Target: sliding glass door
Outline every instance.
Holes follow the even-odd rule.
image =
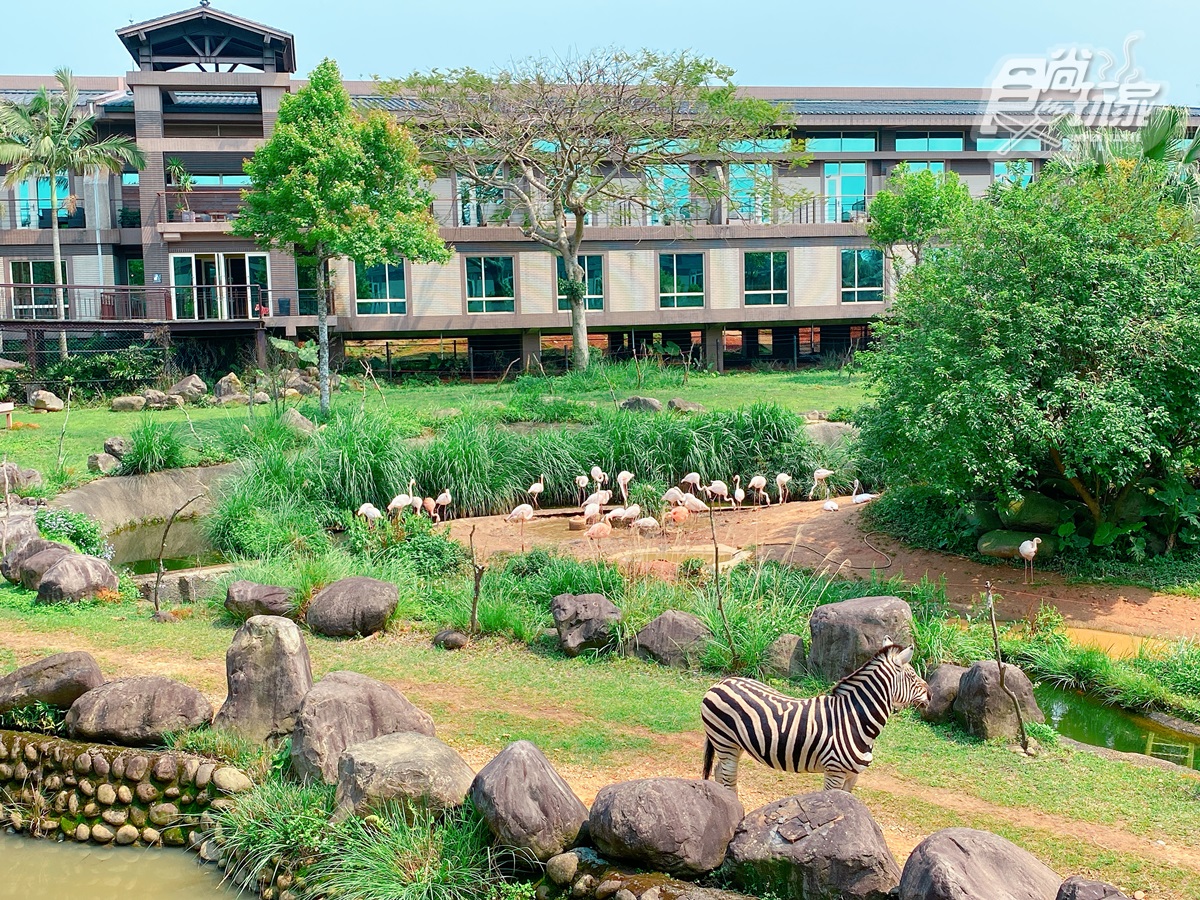
[[[268,303],[269,270],[266,253],[200,253],[172,255],[172,287],[176,319],[209,320],[242,319],[255,318]]]

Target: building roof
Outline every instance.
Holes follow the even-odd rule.
[[[270,65],[276,71],[292,73],[296,71],[294,37],[291,33],[210,7],[209,0],[201,0],[199,6],[118,29],[116,33],[140,67],[161,71],[192,64],[214,67],[214,72],[222,64],[267,68],[263,61],[272,58]]]

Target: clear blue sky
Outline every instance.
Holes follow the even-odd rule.
[[[468,65],[483,68],[517,57],[610,45],[698,50],[737,68],[739,83],[765,85],[878,85],[981,86],[988,83],[1002,56],[1044,54],[1051,48],[1075,45],[1109,49],[1120,66],[1124,39],[1132,32],[1143,32],[1134,57],[1148,80],[1167,82],[1170,102],[1200,104],[1200,68],[1197,64],[1196,35],[1200,33],[1200,4],[1193,0],[993,0],[986,2],[865,0],[740,4],[714,0],[555,0],[449,0],[213,0],[216,7],[293,32],[301,71],[308,72],[324,55],[338,59],[347,78],[405,74],[415,69]],[[115,28],[187,7],[193,0],[5,0],[6,38],[0,54],[0,74],[43,73],[65,64],[80,74],[118,74],[132,63],[113,33]]]

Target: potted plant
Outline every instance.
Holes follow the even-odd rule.
[[[166,171],[169,176],[177,194],[177,201],[176,210],[179,214],[180,220],[184,222],[191,222],[195,221],[195,214],[190,210],[188,196],[194,188],[195,181],[193,176],[179,157],[172,157],[167,160]]]

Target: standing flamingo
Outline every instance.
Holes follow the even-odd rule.
[[[452,497],[448,488],[442,491],[435,500],[435,504],[438,508],[441,519],[445,519],[445,513],[452,502]]]
[[[586,496],[589,479],[587,475],[580,475],[575,477],[575,483],[578,491],[577,496],[580,501]]]
[[[734,509],[740,508],[745,499],[745,492],[740,485],[741,479],[740,475],[735,475],[733,478],[734,489],[732,493],[731,502]]]
[[[642,510],[639,504],[632,504],[624,509],[623,515],[620,517],[627,522],[632,522],[641,517]]]
[[[611,501],[612,493],[610,490],[599,490],[588,496],[584,501],[582,505],[586,506],[593,504],[597,504],[601,506],[607,505]]]
[[[598,465],[594,465],[591,469],[591,479],[596,485],[597,489],[601,488],[608,480],[608,476]]]
[[[711,483],[703,488],[707,496],[712,497],[716,497],[720,500],[725,501],[729,499],[729,489],[727,485],[724,481],[713,479]]]
[[[602,508],[599,503],[588,503],[583,508],[583,515],[585,522],[589,523],[600,517]]]
[[[767,483],[765,477],[761,475],[755,475],[749,480],[748,487],[756,494],[756,503],[764,503],[769,506],[770,504],[770,498],[765,489]]]
[[[824,488],[825,498],[828,499],[830,495],[830,489],[827,482],[828,477],[834,474],[833,470],[821,467],[817,467],[813,473],[813,483],[808,495],[811,500],[819,485]]]
[[[790,497],[788,485],[792,478],[790,474],[781,472],[776,476],[775,481],[777,486],[779,497],[779,503],[786,503]]]
[[[384,518],[384,514],[377,509],[373,504],[366,502],[361,505],[355,514],[363,519],[367,522],[369,529],[374,530],[377,521]]]
[[[690,494],[685,495],[683,506],[689,513],[701,513],[709,511],[708,505],[694,495]]]
[[[635,476],[630,471],[623,470],[617,474],[616,480],[620,489],[623,503],[627,503],[628,499],[628,486]]]
[[[408,487],[408,492],[398,494],[388,505],[387,510],[388,514],[395,514],[397,517],[409,507],[412,503],[412,492],[415,486],[415,480],[410,479]]]
[[[539,506],[539,499],[545,488],[545,481],[544,474],[539,476],[539,479],[528,487],[528,493],[532,499],[532,504],[535,508]]]
[[[414,515],[419,515],[423,507],[423,500],[419,493],[413,493],[411,500],[411,503]]]
[[[686,495],[676,487],[670,487],[664,494],[662,498],[663,502],[673,505],[681,504]]]
[[[687,485],[691,494],[700,489],[701,478],[698,472],[690,472],[684,476],[680,483],[682,485]]]
[[[534,515],[533,507],[529,504],[520,504],[512,510],[505,521],[511,522],[515,521],[519,523],[520,528],[521,552],[525,553],[524,536],[524,527],[525,523],[533,519]]]
[[[635,529],[638,533],[643,533],[647,531],[660,529],[659,521],[653,517],[642,517],[635,520],[631,523],[631,528]]]
[[[437,508],[434,498],[430,497],[425,497],[422,502],[422,508],[435,522],[440,520],[439,519]]]
[[[689,510],[683,506],[676,506],[669,512],[667,517],[677,526],[682,527],[690,516]]]
[[[1027,540],[1021,543],[1018,549],[1020,555],[1024,561],[1025,575],[1025,584],[1033,584],[1034,563],[1038,550],[1039,546],[1042,541],[1041,537],[1036,537],[1031,540]]]
[[[597,555],[600,556],[600,542],[611,535],[613,527],[608,521],[600,521],[593,525],[586,531],[585,535],[588,539],[596,541]]]

